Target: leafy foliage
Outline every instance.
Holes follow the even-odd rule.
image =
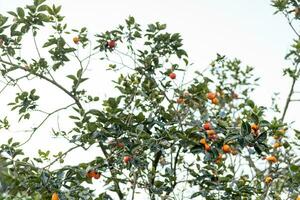
[[[290,125],[284,122],[286,107],[282,118],[266,119],[265,114],[269,109],[255,104],[250,95],[255,88],[259,79],[254,76],[252,67],[243,65],[241,61],[218,54],[208,67],[208,72],[196,71],[193,79],[188,81],[185,78],[189,65],[189,57],[183,46],[181,34],[167,32],[167,26],[158,22],[151,24],[144,28],[131,16],[113,30],[95,35],[96,45],[92,47],[86,28],[77,29],[69,29],[60,12],[62,7],[46,5],[45,0],[35,0],[31,5],[8,12],[9,16],[0,15],[0,48],[1,78],[6,83],[5,88],[15,86],[24,80],[30,81],[35,77],[66,94],[57,96],[63,103],[67,97],[73,102],[51,112],[45,112],[38,103],[39,91],[35,89],[27,90],[19,89],[14,100],[9,105],[12,111],[18,110],[19,121],[31,120],[30,116],[43,113],[45,117],[38,125],[33,128],[29,138],[24,143],[16,142],[11,139],[0,146],[0,199],[50,199],[53,193],[57,193],[60,199],[117,199],[133,198],[139,192],[146,192],[149,199],[171,199],[183,193],[190,199],[202,197],[209,199],[247,199],[251,198],[264,199],[270,198],[275,199],[295,198],[299,193],[300,178],[298,148],[299,144],[299,130],[294,138]],[[44,123],[55,114],[62,111],[69,114],[68,120],[74,123],[72,128],[56,129],[52,126],[52,133],[57,137],[61,137],[74,146],[68,150],[54,155],[49,151],[38,150],[38,157],[29,157],[24,154],[22,147],[27,144]],[[115,72],[119,76],[113,83],[119,94],[108,98],[99,103],[99,97],[91,94],[85,84],[90,81],[87,73],[91,57],[100,58],[101,62],[108,63],[107,69]],[[92,161],[72,166],[64,165],[65,157],[73,150],[89,151],[92,146],[103,152]],[[284,73],[289,75],[295,82],[299,77],[299,47],[297,39],[287,57],[291,59],[295,69],[285,69]],[[18,52],[22,47],[23,38],[28,35],[32,37],[38,57],[29,60],[19,56]],[[289,18],[289,8],[299,8],[296,1],[274,0],[273,6]],[[93,178],[108,186],[103,192],[96,196],[88,184],[93,184]],[[51,31],[45,43],[37,44],[38,32],[45,28]],[[5,118],[0,123],[0,128],[9,129],[9,120]],[[75,63],[76,67],[74,72],[64,69]],[[79,55],[78,51],[88,52],[87,58]],[[266,177],[271,177],[271,182],[264,181]],[[90,175],[97,171],[101,176]],[[59,81],[58,77],[64,77],[65,81]],[[53,167],[57,163],[61,163],[60,167]],[[202,125],[209,123],[208,129]],[[46,56],[40,52],[49,52]],[[168,76],[173,72],[177,76]],[[296,12],[295,20],[299,20]],[[291,102],[289,96],[287,106]],[[69,37],[74,36],[73,41]]]

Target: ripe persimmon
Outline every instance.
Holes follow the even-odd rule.
[[[214,161],[217,163],[221,162],[222,161],[222,157],[223,155],[219,153],[219,154],[216,160]]]
[[[257,124],[253,123],[252,125],[251,123],[251,129],[255,132],[257,132],[259,130],[259,126]]]
[[[73,38],[73,42],[76,44],[78,44],[80,40],[78,36],[77,36]]]
[[[216,134],[215,130],[206,130],[206,132],[208,136]]]
[[[132,160],[132,157],[130,156],[124,156],[123,161],[126,165],[127,164]]]
[[[264,179],[265,183],[267,183],[268,184],[272,182],[273,178],[272,180],[272,177],[269,176],[265,177],[265,181]]]
[[[222,149],[225,154],[226,153],[230,153],[231,151],[231,147],[229,145],[225,144],[222,146]]]
[[[277,148],[281,147],[281,143],[277,142],[275,143],[274,143],[273,147],[276,148]]]
[[[212,148],[207,144],[204,144],[204,148],[207,152],[208,151]]]
[[[184,104],[185,100],[184,98],[180,97],[175,101],[179,104]]]
[[[176,78],[176,74],[173,72],[169,74],[169,76],[171,79],[175,79]]]
[[[111,40],[107,41],[107,47],[111,49],[115,48],[116,46],[116,41],[114,40]]]
[[[97,179],[99,179],[101,177],[101,173],[97,172],[95,172],[94,178]]]
[[[276,157],[274,156],[270,156],[266,157],[266,160],[272,163],[276,163],[278,161]]]
[[[206,94],[207,99],[211,100],[215,99],[217,95],[215,94],[217,93],[210,92]]]
[[[206,141],[206,140],[207,139],[203,138],[200,140],[200,144],[204,144],[203,145],[207,144]]]
[[[59,196],[58,193],[54,192],[52,195],[51,200],[59,200]]]
[[[90,177],[90,179],[95,177],[97,172],[94,170],[89,170],[86,175],[89,179]]]
[[[219,104],[219,102],[218,98],[215,98],[211,100],[212,104],[217,105]]]
[[[212,126],[210,122],[206,122],[205,124],[204,122],[203,128],[206,130],[211,130],[212,128]]]

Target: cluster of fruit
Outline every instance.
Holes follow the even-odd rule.
[[[207,93],[206,98],[207,96],[207,99],[211,100],[211,103],[217,105],[219,104],[219,100],[217,96],[217,93],[212,92],[208,92],[210,93]]]
[[[110,49],[114,49],[116,46],[116,41],[114,40],[109,40],[108,42],[107,40],[106,47]],[[80,37],[79,36],[75,36],[74,38],[73,36],[73,41],[75,44],[79,44],[80,40]]]

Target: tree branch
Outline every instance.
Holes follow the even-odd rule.
[[[77,105],[80,109],[83,109],[83,107],[80,102],[78,98],[72,94],[72,93],[55,81],[50,79],[42,74],[41,74],[34,72],[33,72],[26,68],[10,62],[5,61],[0,58],[0,62],[4,64],[6,64],[11,66],[14,68],[10,68],[13,70],[8,69],[8,72],[17,69],[21,69],[45,80],[49,82],[57,87],[63,91],[74,100]]]

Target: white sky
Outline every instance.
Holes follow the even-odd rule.
[[[199,70],[205,68],[215,57],[216,53],[224,54],[231,58],[239,58],[243,63],[254,67],[257,76],[261,77],[260,85],[252,96],[259,105],[270,106],[273,92],[281,92],[281,105],[283,106],[290,85],[289,79],[282,77],[282,68],[287,67],[288,63],[284,59],[294,36],[283,16],[277,15],[273,15],[274,10],[270,5],[270,1],[266,0],[238,0],[228,0],[224,1],[216,0],[154,0],[150,1],[132,0],[108,0],[110,1],[96,0],[81,1],[67,0],[60,1],[49,0],[48,2],[62,5],[62,12],[69,24],[69,28],[80,28],[85,25],[91,34],[99,33],[113,28],[124,21],[129,15],[134,16],[139,23],[144,26],[153,22],[159,21],[168,25],[168,31],[181,33],[183,38],[184,46],[188,53],[191,60]],[[56,141],[54,146],[52,136],[37,135],[37,139],[33,140],[34,148],[26,146],[26,149],[30,152],[36,151],[37,148],[43,148],[56,149],[64,146],[64,141]],[[16,7],[31,3],[31,0],[0,0],[0,13],[11,10],[15,10]],[[97,86],[109,96],[111,75],[103,70],[102,70]],[[286,119],[288,121],[296,120],[296,115],[295,110],[300,110],[300,104],[293,103]],[[76,156],[70,156],[71,162],[82,161],[82,157]],[[50,101],[55,102],[55,96]],[[300,89],[299,82],[296,86]],[[86,159],[92,158],[87,156]],[[0,143],[4,140],[0,139]]]
[[[184,45],[192,60],[199,69],[204,68],[215,56],[217,52],[228,56],[232,58],[236,57],[242,60],[243,63],[255,67],[258,76],[262,78],[261,85],[253,96],[260,105],[270,105],[270,98],[273,92],[282,92],[282,97],[285,98],[288,85],[287,79],[282,78],[282,67],[286,67],[287,63],[284,61],[284,57],[288,50],[294,36],[283,17],[278,15],[273,15],[274,10],[270,5],[270,1],[253,0],[249,1],[243,0],[236,1],[232,0],[223,1],[213,0],[188,0],[184,1],[176,0],[166,0],[162,1],[156,0],[151,1],[129,0],[125,1],[119,0],[102,1],[100,0],[78,1],[65,0],[63,1],[47,1],[57,3],[63,6],[63,14],[68,17],[66,19],[70,26],[78,28],[86,26],[91,34],[98,33],[113,28],[117,25],[124,22],[125,18],[130,15],[134,16],[140,24],[145,25],[152,22],[159,21],[167,24],[169,32],[180,32],[184,40]],[[0,0],[0,11],[10,10],[20,6],[32,2],[29,0]]]

